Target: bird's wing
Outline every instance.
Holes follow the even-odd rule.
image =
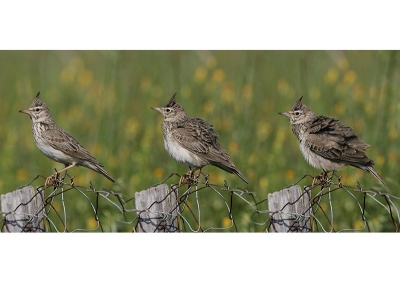
[[[307,144],[311,151],[325,158],[335,161],[344,161],[352,163],[366,163],[373,162],[366,155],[364,152],[370,146],[359,139],[352,128],[347,126],[343,123],[334,118],[323,116],[319,116],[312,124],[310,128],[309,134],[305,140],[306,145]]]
[[[230,157],[228,153],[219,145],[218,140],[218,135],[213,128],[213,126],[207,123],[201,118],[191,118],[191,119],[179,125],[173,132],[174,137],[181,146],[188,150],[192,152],[203,156],[210,160],[217,161],[229,161]]]
[[[213,130],[212,125],[205,123],[203,119],[199,118],[192,118],[192,119],[179,124],[173,131],[174,137],[181,146],[190,151],[196,154],[205,154],[209,153],[211,145],[216,142],[217,136],[216,132]]]
[[[80,159],[89,161],[100,166],[104,166],[96,160],[94,156],[93,156],[82,146],[67,132],[59,127],[55,126],[48,129],[42,133],[43,137],[48,144],[55,149],[59,150],[64,153],[75,157]]]
[[[173,134],[178,143],[187,150],[208,160],[211,164],[231,173],[235,174],[241,178],[244,182],[249,183],[240,171],[236,167],[230,159],[230,155],[218,144],[218,134],[214,131],[213,126],[207,123],[202,118],[191,118],[187,121],[186,121],[173,130]]]

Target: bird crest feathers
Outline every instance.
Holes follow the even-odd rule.
[[[299,100],[295,102],[296,103],[292,106],[291,111],[298,110],[300,110],[303,106],[302,102],[301,101],[303,97],[302,95]]]
[[[179,105],[179,104],[175,99],[176,93],[174,93],[174,95],[172,97],[167,103],[164,107],[174,107],[175,105]]]
[[[46,107],[45,103],[39,98],[40,92],[41,91],[39,91],[36,96],[30,107],[30,108],[38,106],[42,106]]]
[[[167,103],[164,107],[165,108],[170,108],[179,109],[183,111],[184,111],[183,107],[175,100],[176,94],[176,92],[172,97]]]

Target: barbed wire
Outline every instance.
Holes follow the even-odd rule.
[[[400,214],[399,209],[400,197],[374,189],[364,190],[359,183],[354,187],[342,184],[340,176],[324,174],[316,177],[306,175],[288,188],[303,182],[301,194],[275,211],[268,210],[268,197],[259,200],[255,193],[238,187],[232,189],[225,180],[222,185],[211,183],[208,175],[200,174],[185,178],[174,172],[160,183],[153,186],[166,185],[169,190],[164,197],[153,202],[143,209],[136,209],[136,196],[129,196],[106,189],[98,189],[91,183],[87,186],[76,185],[73,178],[67,173],[52,180],[52,184],[46,188],[40,186],[36,188],[34,196],[19,205],[12,212],[1,212],[0,229],[8,232],[10,223],[5,220],[12,214],[18,215],[18,208],[25,206],[40,196],[41,204],[36,211],[23,215],[28,222],[20,231],[35,231],[34,226],[46,232],[101,232],[128,231],[135,232],[144,231],[143,224],[150,221],[147,214],[152,213],[152,221],[157,218],[151,231],[186,232],[211,232],[276,231],[276,215],[283,215],[293,221],[287,231],[337,232],[356,231],[399,231]],[[296,212],[286,212],[287,207],[301,202],[303,209]],[[167,210],[155,210],[156,206],[166,201],[172,202]],[[39,227],[31,224],[39,218],[43,220]],[[38,179],[45,180],[40,174],[30,182],[28,186]],[[307,226],[304,231],[301,227],[305,222]]]

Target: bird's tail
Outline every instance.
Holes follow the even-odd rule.
[[[234,174],[241,178],[242,180],[248,184],[249,184],[248,182],[242,173],[235,167],[233,163],[229,161],[229,166],[220,162],[215,162],[211,161],[210,163],[213,165],[218,167],[232,174]]]
[[[384,185],[385,185],[385,181],[383,179],[376,171],[372,166],[366,166],[362,168],[364,170],[371,173],[372,175]]]
[[[234,168],[233,173],[237,175],[239,177],[247,184],[249,184],[249,183],[241,172],[236,168]]]
[[[111,177],[111,175],[106,172],[102,167],[101,164],[95,164],[91,163],[90,166],[87,167],[101,174],[111,181],[114,182],[116,181]]]

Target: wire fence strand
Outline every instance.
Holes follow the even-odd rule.
[[[306,221],[309,225],[309,232],[327,232],[386,231],[399,232],[400,211],[399,209],[400,197],[374,189],[364,190],[359,183],[354,187],[342,184],[340,178],[336,174],[313,177],[306,175],[294,184],[304,183],[299,197],[275,211],[268,210],[268,197],[258,200],[256,193],[240,188],[231,188],[226,181],[221,185],[211,183],[208,175],[200,174],[191,178],[187,177],[179,185],[180,175],[174,172],[161,183],[168,185],[168,194],[162,199],[154,202],[144,209],[138,210],[135,205],[135,196],[129,196],[106,189],[98,189],[91,183],[87,186],[81,186],[74,183],[74,179],[66,173],[55,178],[49,187],[40,186],[36,188],[35,194],[28,202],[22,203],[12,211],[1,211],[2,217],[0,221],[1,231],[8,231],[7,217],[17,213],[18,208],[32,201],[40,194],[44,195],[39,210],[23,216],[32,220],[42,215],[44,232],[138,232],[145,213],[151,212],[162,221],[154,231],[191,232],[229,232],[270,231],[274,230],[273,217],[281,212],[295,221],[288,231],[296,231],[298,223]],[[304,209],[296,213],[285,213],[285,207],[307,199],[303,205]],[[167,200],[174,200],[168,211],[153,211],[154,206]],[[37,180],[44,180],[44,176],[37,176],[28,185]],[[175,221],[173,227],[165,225],[172,219]],[[21,231],[30,231],[27,226]],[[346,216],[347,209],[350,213]]]

